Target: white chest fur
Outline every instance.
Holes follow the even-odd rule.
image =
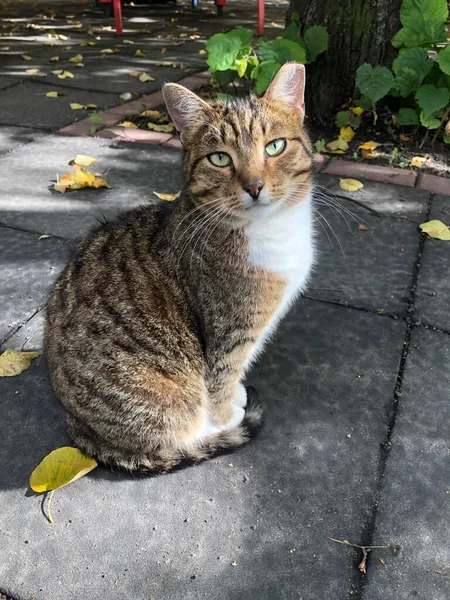
[[[305,199],[290,208],[282,210],[267,220],[255,221],[245,228],[249,244],[249,259],[252,265],[273,273],[277,274],[285,279],[287,283],[283,299],[265,330],[258,341],[257,345],[247,364],[259,353],[264,343],[300,292],[304,289],[314,260],[312,199],[312,195],[308,195]]]

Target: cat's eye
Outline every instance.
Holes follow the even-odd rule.
[[[266,145],[265,150],[268,156],[272,157],[277,156],[283,152],[286,147],[286,140],[284,139],[278,139],[273,141]]]
[[[221,152],[215,152],[217,153],[213,153],[208,156],[209,161],[215,166],[220,167],[226,167],[232,164],[232,160],[230,156],[228,154]]]

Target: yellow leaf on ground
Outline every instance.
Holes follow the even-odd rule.
[[[51,73],[55,75],[60,79],[71,78],[75,77],[74,76],[71,72],[63,70],[55,70],[51,72]]]
[[[28,61],[32,60],[32,56],[28,55],[22,55],[23,60]]]
[[[425,157],[415,156],[411,159],[410,164],[410,165],[416,167],[421,168],[427,160],[427,158]]]
[[[131,40],[125,39],[121,41],[125,44],[134,44],[135,42]]]
[[[200,49],[202,50],[199,50],[199,54],[202,55],[206,54],[208,52],[204,49]]]
[[[43,75],[45,74],[41,72],[39,68],[33,68],[29,69],[25,69],[27,70],[25,72],[29,74],[39,74]]]
[[[84,63],[78,63],[74,65],[75,67],[79,68],[83,68],[85,66]]]
[[[40,352],[26,351],[22,351],[7,349],[0,356],[0,377],[13,376],[18,375],[29,368],[33,359],[40,355]]]
[[[124,122],[118,124],[119,127],[134,129],[138,129],[137,125],[136,125],[133,123],[128,121],[124,121]]]
[[[112,54],[115,52],[112,49],[108,48],[104,49],[99,52],[102,54]]]
[[[355,133],[353,129],[349,126],[348,127],[344,127],[340,128],[340,136],[338,136],[347,142],[351,142],[355,135]]]
[[[450,241],[450,231],[449,227],[439,220],[433,220],[426,222],[419,225],[422,232],[427,233],[430,237],[441,240],[446,241]]]
[[[153,191],[153,194],[159,198],[159,199],[167,201],[173,201],[180,197],[181,193],[182,192],[178,192],[174,194],[164,193]]]
[[[80,63],[83,61],[83,57],[81,54],[77,54],[77,55],[69,59],[68,62],[74,64]]]
[[[175,128],[173,123],[165,124],[167,125],[161,125],[150,122],[147,125],[149,129],[157,132],[170,133],[175,131]]]
[[[158,110],[146,110],[141,113],[140,114],[141,117],[160,118],[163,116]]]
[[[376,156],[375,149],[380,146],[380,144],[372,141],[369,141],[362,144],[358,147],[358,150],[361,150],[363,158],[370,158]]]
[[[38,240],[47,239],[51,237],[49,234],[43,234],[39,236]]]
[[[93,46],[97,45],[97,43],[93,41],[89,41],[88,44],[89,46]]]
[[[78,110],[85,109],[85,105],[84,105],[77,103],[70,103],[70,108],[73,110]]]
[[[86,188],[96,188],[105,187],[110,188],[108,183],[101,174],[95,174],[86,170],[81,166],[74,164],[74,172],[68,173],[61,177],[54,186],[54,190],[63,193],[68,191]]]
[[[339,187],[344,190],[347,191],[352,192],[357,191],[364,187],[363,183],[355,179],[348,178],[346,179],[340,179],[339,182]]]
[[[136,57],[145,57],[146,55],[146,53],[139,49],[137,50],[136,51],[134,55]]]
[[[360,116],[364,111],[364,109],[363,108],[358,106],[359,107],[354,107],[350,108],[351,112],[357,116]]]
[[[4,47],[0,47],[0,51],[7,51],[9,50],[9,46],[2,46]]]
[[[85,105],[85,108],[89,110],[96,109],[98,105],[91,103]]]
[[[71,164],[76,164],[83,167],[88,167],[92,165],[94,163],[98,161],[99,160],[95,158],[90,156],[79,154],[73,160],[68,163]]]
[[[50,91],[45,94],[46,97],[53,98],[54,98],[65,95],[63,93],[54,91]]]
[[[61,59],[60,58],[59,56],[54,56],[50,58],[50,61],[53,62],[57,62]]]
[[[95,460],[84,455],[79,449],[71,447],[63,447],[55,450],[48,454],[34,470],[30,477],[30,488],[35,492],[40,493],[54,490],[64,486],[76,480],[85,475],[95,468],[98,464]]]
[[[134,77],[138,77],[141,73],[140,71],[132,71],[128,73],[129,75]]]
[[[345,140],[340,137],[339,138],[326,144],[325,149],[326,153],[327,152],[338,154],[343,154],[348,148],[348,144]]]
[[[139,79],[142,83],[155,81],[155,79],[151,76],[144,72],[139,77]]]

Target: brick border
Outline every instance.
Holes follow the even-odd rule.
[[[383,183],[413,187],[438,194],[450,195],[450,179],[417,171],[362,163],[333,158],[323,154],[315,154],[313,158],[316,172],[345,177],[360,178]],[[182,148],[177,136],[158,132],[117,127],[118,123],[127,117],[141,112],[144,105],[146,109],[154,109],[163,104],[162,92],[158,91],[133,101],[109,109],[96,114],[102,119],[102,128],[97,131],[94,137],[159,145],[178,149]],[[88,136],[93,126],[93,122],[88,117],[61,129],[56,133],[72,136]],[[192,91],[209,81],[211,75],[207,72],[202,72],[195,75],[189,76],[176,82]]]

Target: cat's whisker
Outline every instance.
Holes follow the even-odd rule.
[[[346,255],[342,245],[339,239],[339,238],[327,219],[326,218],[322,213],[321,214],[319,210],[316,206],[315,211],[315,213],[319,215],[327,225],[335,238],[339,246],[344,257],[346,257]]]

